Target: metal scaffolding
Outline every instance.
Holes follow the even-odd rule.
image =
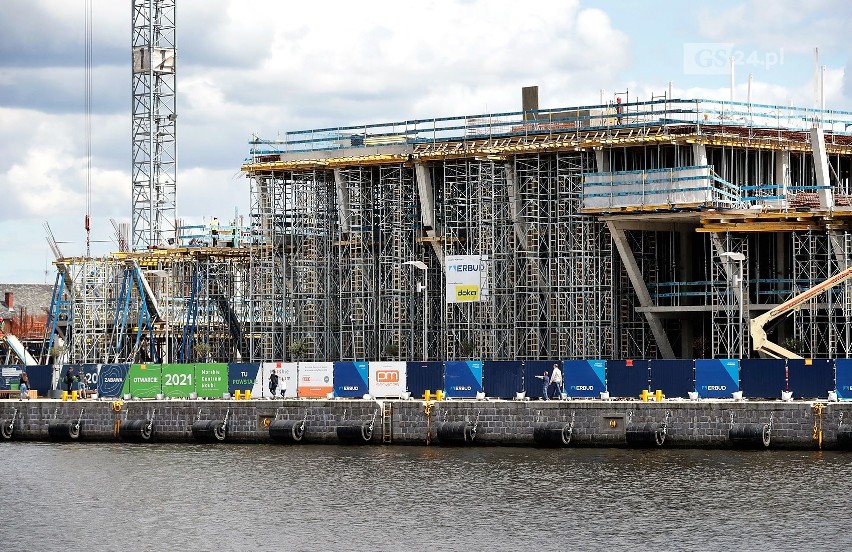
[[[144,250],[149,247],[174,243],[176,236],[177,197],[176,192],[177,160],[176,125],[176,62],[175,0],[134,0],[132,14],[132,244],[133,250]]]
[[[609,106],[541,111],[541,120],[520,113],[291,133],[280,141],[252,140],[252,159],[243,168],[249,179],[251,225],[247,240],[233,240],[234,247],[190,247],[179,234],[177,248],[118,254],[106,259],[64,259],[55,317],[68,316],[67,342],[73,362],[158,361],[446,359],[674,358],[751,356],[747,320],[848,266],[852,256],[852,203],[848,194],[852,160],[852,136],[842,129],[852,115],[832,112],[834,130],[825,135],[829,181],[816,179],[811,130],[800,123],[811,111],[763,107],[748,110],[753,119],[729,119],[742,106],[694,100],[631,103],[629,125],[613,116]],[[808,303],[770,330],[773,340],[794,345],[804,356],[851,356],[852,284],[847,283]],[[475,259],[480,278],[476,300],[447,301],[448,258]]]

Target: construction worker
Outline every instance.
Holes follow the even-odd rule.
[[[619,125],[623,122],[622,121],[623,107],[622,102],[620,95],[616,100],[616,105],[617,121]]]
[[[211,220],[210,229],[211,227],[212,245],[214,247],[216,247],[218,243],[219,225],[218,218],[214,216]]]

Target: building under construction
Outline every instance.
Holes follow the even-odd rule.
[[[293,132],[273,141],[254,138],[244,167],[251,209],[248,221],[190,229],[176,225],[173,243],[101,258],[60,258],[45,350],[77,363],[403,359],[736,358],[753,356],[748,321],[852,265],[850,174],[852,167],[852,113],[718,101],[670,99],[539,110],[536,89],[526,89],[523,111]],[[771,340],[807,357],[849,357],[852,344],[852,290],[847,280],[802,305],[767,329]],[[448,258],[471,262],[478,279],[469,297],[453,296]]]

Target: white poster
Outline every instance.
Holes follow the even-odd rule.
[[[329,393],[333,392],[333,362],[298,362],[298,396],[310,398],[326,398]]]
[[[488,285],[488,255],[447,255],[446,260],[446,303],[452,303],[473,302],[484,301],[488,299],[489,292]]]
[[[267,362],[261,364],[259,372],[252,390],[252,397],[258,397],[271,398],[271,393],[269,387],[269,377],[273,371],[277,373],[278,377],[278,387],[276,391],[276,397],[280,397],[283,388],[285,398],[293,398],[297,397],[297,364],[292,362]]]
[[[407,363],[403,361],[369,361],[369,394],[376,398],[401,398],[407,389],[406,370]]]

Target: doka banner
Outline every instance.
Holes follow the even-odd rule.
[[[446,255],[446,303],[474,302],[488,300],[489,291],[488,286],[488,255]]]

